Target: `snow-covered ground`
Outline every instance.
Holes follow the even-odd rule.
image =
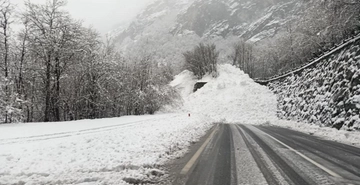
[[[154,117],[146,114],[145,116],[130,116],[122,117],[119,121],[119,118],[102,119],[94,120],[85,120],[66,122],[39,123],[23,124],[11,124],[1,125],[0,136],[0,142],[5,141],[21,139],[29,139],[39,137],[53,137],[61,135],[78,134],[86,132],[92,132],[97,130],[112,129],[112,127],[122,126],[125,124],[135,123],[148,120]]]
[[[178,89],[183,99],[182,104],[172,107],[165,107],[162,114],[142,116],[132,116],[117,118],[55,123],[39,123],[0,125],[0,185],[7,184],[23,184],[27,185],[48,184],[112,184],[116,185],[127,184],[123,179],[137,179],[154,182],[160,180],[156,174],[163,174],[157,170],[167,162],[183,155],[192,142],[196,142],[203,135],[217,122],[227,123],[258,124],[267,124],[287,127],[314,135],[360,146],[360,132],[349,132],[289,121],[279,120],[276,116],[276,96],[267,88],[256,83],[240,70],[228,64],[219,65],[219,77],[215,79],[208,76],[201,80],[209,82],[195,93],[191,93],[196,80],[189,71],[185,71],[175,77],[175,79],[170,85]],[[176,113],[165,113],[170,111]]]
[[[141,179],[147,181],[157,181],[156,177],[148,176],[150,172],[167,161],[183,155],[189,145],[203,136],[212,125],[210,120],[200,115],[176,114],[161,114],[152,116],[125,117],[108,119],[76,121],[67,123],[43,123],[8,125],[0,125],[0,184],[82,184],[127,184],[121,179],[126,178]]]

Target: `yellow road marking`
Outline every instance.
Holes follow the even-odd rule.
[[[217,130],[218,126],[216,126],[216,127],[205,141],[193,156],[184,167],[181,171],[180,174],[182,175],[186,175],[189,171],[191,168],[195,163],[203,151],[214,135]]]

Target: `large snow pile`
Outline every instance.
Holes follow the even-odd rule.
[[[291,119],[306,122],[312,123],[323,126],[329,126],[351,130],[360,129],[360,52],[360,42],[358,42],[333,55],[327,59],[322,61],[312,68],[305,69],[301,74],[297,74],[276,82],[270,84],[270,86],[278,96],[279,114],[281,118]]]
[[[218,65],[219,76],[216,78],[211,78],[207,76],[200,80],[208,83],[205,86],[194,93],[189,94],[189,89],[192,89],[195,81],[188,72],[182,73],[176,77],[173,84],[177,84],[177,86],[183,96],[184,102],[182,109],[182,111],[186,111],[192,114],[201,114],[220,122],[231,123],[254,124],[261,124],[276,119],[276,96],[266,87],[256,83],[246,74],[234,66],[228,64]],[[178,82],[184,79],[187,79],[182,83]]]
[[[96,120],[88,120],[65,123],[43,123],[8,125],[0,125],[0,184],[24,184],[28,185],[49,184],[112,184],[116,185],[127,184],[124,180],[135,180],[139,182],[157,182],[162,172],[157,168],[169,160],[183,155],[191,143],[196,141],[208,131],[212,125],[209,119],[201,116],[193,116],[189,118],[186,114],[166,114],[162,115],[130,117]]]

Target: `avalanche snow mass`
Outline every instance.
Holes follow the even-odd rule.
[[[219,76],[216,78],[211,78],[210,76],[206,76],[199,81],[208,82],[204,87],[200,89],[195,93],[190,93],[193,85],[196,81],[191,72],[186,71],[177,76],[171,85],[179,89],[184,100],[182,110],[187,111],[191,114],[201,114],[211,118],[217,122],[252,124],[261,124],[276,119],[276,96],[266,87],[256,83],[246,74],[242,71],[229,64],[222,65],[219,65]]]

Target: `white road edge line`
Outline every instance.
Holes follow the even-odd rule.
[[[218,126],[216,126],[216,127],[205,141],[193,156],[183,168],[180,173],[182,175],[186,175],[197,160],[207,145],[213,137],[218,128]]]
[[[282,142],[270,135],[266,133],[264,134],[268,135],[271,138],[287,148],[291,150],[309,162],[313,164],[323,170],[329,174],[334,177],[341,178],[342,178],[342,177],[333,171],[327,168],[313,160],[301,153],[289,146]]]

